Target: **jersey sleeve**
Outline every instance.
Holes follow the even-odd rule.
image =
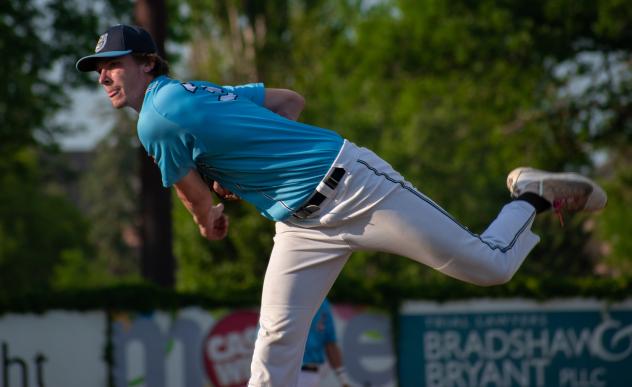
[[[265,98],[265,87],[263,83],[251,83],[247,84],[232,86],[222,86],[223,89],[229,92],[233,92],[242,98],[246,98],[260,106],[263,106]]]
[[[162,178],[162,183],[165,187],[169,187],[184,177],[190,170],[195,168],[192,152],[193,137],[184,129],[162,117],[152,117],[151,122],[144,123],[142,127],[139,126],[138,134],[142,144],[150,156],[154,159],[160,170]]]

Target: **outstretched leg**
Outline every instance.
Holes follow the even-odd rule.
[[[552,173],[526,168],[516,170],[508,177],[508,185],[512,194],[516,199],[503,207],[497,217],[483,233],[478,235],[463,226],[431,200],[414,188],[386,163],[371,152],[364,150],[360,154],[355,167],[351,169],[347,192],[353,193],[363,189],[375,195],[367,201],[375,204],[371,211],[362,216],[344,221],[343,237],[357,250],[367,249],[388,252],[409,257],[457,279],[480,285],[491,285],[505,283],[513,276],[539,239],[530,229],[536,213],[550,207],[563,207],[570,211],[594,211],[603,208],[606,202],[606,195],[600,187],[589,179],[573,173]],[[345,209],[346,198],[338,198],[338,208]],[[344,218],[344,214],[337,215]]]
[[[505,283],[513,276],[539,239],[530,229],[535,216],[535,208],[523,201],[514,201],[504,206],[498,216],[482,234],[478,235],[470,231],[437,205],[418,191],[406,186],[391,193],[367,219],[359,219],[354,222],[354,228],[345,236],[357,250],[366,249],[387,252],[408,257],[457,279],[483,286]]]

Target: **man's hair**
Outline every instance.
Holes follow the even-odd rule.
[[[153,60],[153,69],[148,73],[155,77],[169,74],[169,66],[168,62],[157,54],[153,53],[131,53],[132,57],[138,64],[151,63]]]

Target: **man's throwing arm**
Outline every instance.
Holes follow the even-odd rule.
[[[192,215],[194,220],[199,228],[201,235],[210,240],[217,240],[222,239],[227,235],[228,227],[228,218],[223,212],[224,207],[222,203],[214,205],[208,186],[196,171],[192,169],[187,175],[174,184],[178,197],[186,208]]]

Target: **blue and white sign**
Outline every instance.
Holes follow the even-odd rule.
[[[604,301],[582,299],[566,299],[541,303],[524,300],[482,300],[467,302],[452,302],[443,304],[426,302],[407,302],[402,307],[400,318],[399,382],[402,387],[416,387],[535,386],[584,387],[632,387],[632,299],[611,305]]]

